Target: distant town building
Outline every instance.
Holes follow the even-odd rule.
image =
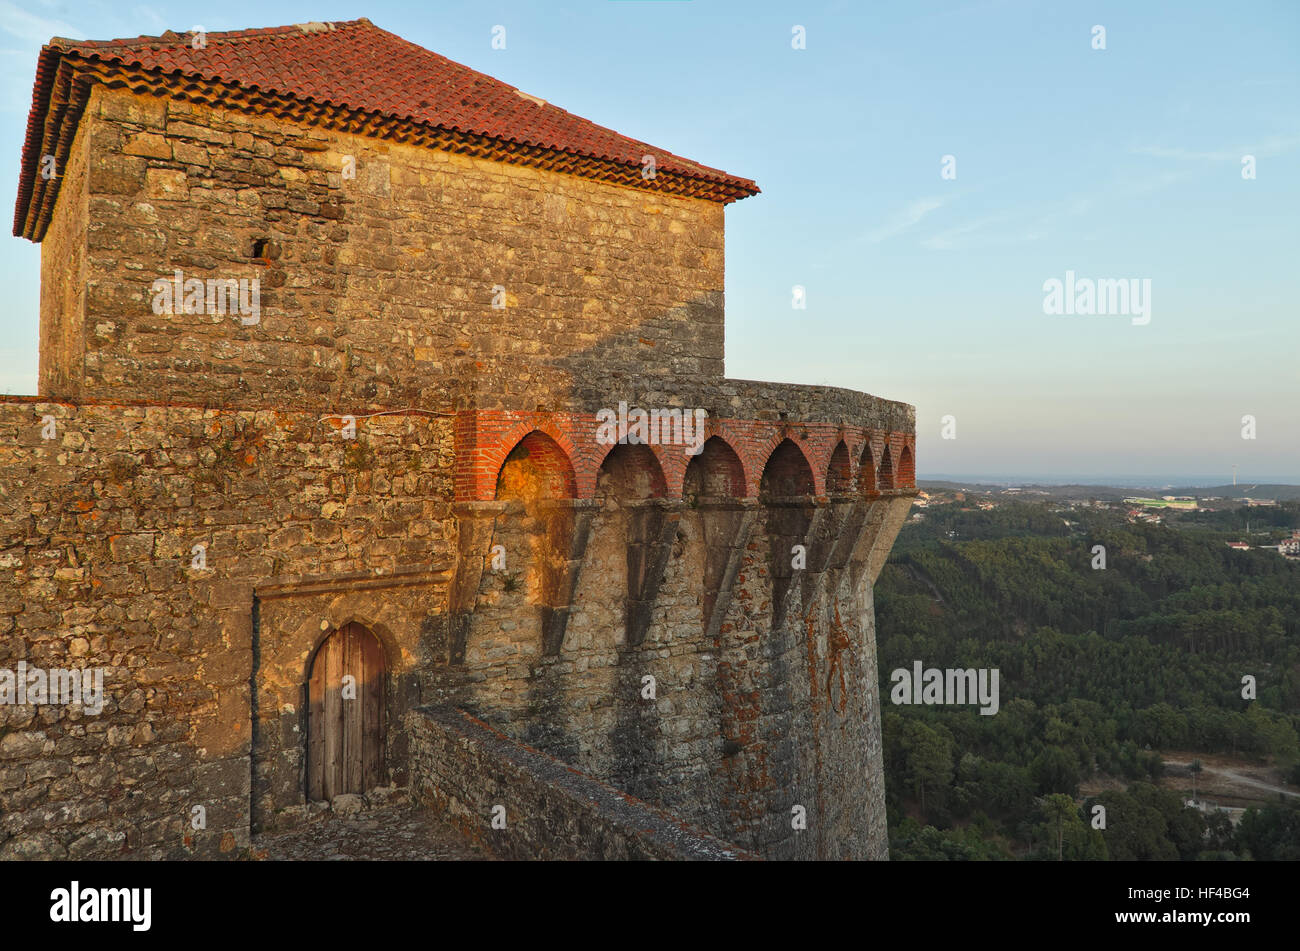
[[[1159,499],[1140,497],[1129,497],[1124,499],[1124,504],[1137,505],[1147,508],[1169,508],[1193,511],[1197,509],[1196,499],[1191,497],[1176,497],[1166,496]]]
[[[1194,809],[1204,814],[1221,813],[1225,814],[1234,827],[1240,823],[1245,811],[1243,807],[1222,806],[1212,801],[1189,798],[1184,800],[1185,808]]]

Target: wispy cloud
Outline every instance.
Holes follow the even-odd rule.
[[[1179,171],[1164,171],[1150,176],[1126,177],[1104,190],[1103,194],[1112,199],[1142,196],[1176,184],[1187,182],[1197,177],[1195,172],[1187,170]]]
[[[981,247],[999,247],[1035,242],[1051,236],[1061,221],[1084,218],[1094,211],[1113,208],[1116,203],[1148,194],[1193,179],[1196,175],[1188,170],[1161,172],[1147,176],[1119,178],[1090,193],[1072,195],[1053,200],[1041,200],[959,224],[923,239],[920,246],[933,251],[948,251]],[[1077,223],[1071,223],[1071,231],[1077,234]]]
[[[1300,144],[1300,136],[1271,136],[1257,143],[1222,149],[1201,151],[1180,147],[1140,146],[1130,149],[1131,153],[1181,161],[1208,162],[1239,161],[1244,154],[1272,157],[1290,151]]]
[[[948,229],[925,239],[921,242],[922,246],[930,250],[952,250],[958,247],[964,239],[971,235],[979,233],[990,227],[1004,223],[1011,219],[1012,215],[1005,213],[981,218]]]
[[[1178,147],[1172,148],[1153,146],[1141,146],[1130,150],[1135,154],[1147,155],[1158,158],[1166,158],[1184,161],[1228,161],[1241,156],[1244,152],[1237,150],[1203,151],[1194,151]]]
[[[890,217],[883,225],[866,233],[863,237],[871,243],[876,244],[907,231],[923,220],[927,215],[945,205],[949,199],[938,196],[928,196],[913,201]]]

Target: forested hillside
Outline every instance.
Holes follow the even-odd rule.
[[[1163,525],[1129,523],[1119,509],[1064,508],[1058,503],[1010,503],[985,511],[955,503],[929,507],[901,533],[875,591],[892,857],[907,858],[1300,858],[1300,807],[1270,802],[1246,814],[1235,830],[1224,816],[1186,808],[1178,791],[1159,788],[1164,750],[1222,753],[1278,765],[1292,782],[1300,781],[1300,566],[1268,550],[1229,549],[1249,518],[1252,531],[1276,534],[1300,523],[1300,503],[1232,512],[1181,514]],[[986,717],[974,706],[892,705],[890,673],[920,661],[927,668],[991,668],[999,670],[1000,710]],[[1080,783],[1106,779],[1112,789],[1081,798]],[[1106,829],[1090,828],[1097,804],[1105,805]],[[1243,699],[1243,677],[1256,682],[1256,699]],[[1095,545],[1104,547],[1105,568],[1099,568]]]

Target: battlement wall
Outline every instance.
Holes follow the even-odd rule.
[[[452,708],[423,708],[408,715],[412,745],[412,786],[416,794],[471,839],[499,856],[515,859],[694,860],[723,861],[756,857],[691,827],[675,817],[581,773],[551,757],[516,742],[473,717]]]
[[[410,736],[400,727],[405,710],[447,697],[512,736],[747,849],[773,856],[879,855],[884,845],[870,586],[911,501],[908,485],[884,486],[870,446],[911,448],[908,435],[811,427],[806,438],[776,422],[718,419],[698,455],[677,448],[614,444],[592,474],[574,468],[550,433],[578,425],[565,419],[482,418],[528,429],[500,461],[490,500],[456,500],[464,417],[402,412],[350,420],[331,414],[95,403],[75,405],[12,397],[0,402],[0,668],[101,669],[105,702],[100,712],[43,702],[0,705],[0,855],[230,855],[249,843],[249,831],[297,821],[306,802],[308,682],[322,643],[353,624],[370,632],[383,655],[382,698],[392,728],[382,738],[388,780],[407,783]],[[818,818],[796,836],[780,814],[796,804]],[[658,467],[654,449],[682,456],[685,468]],[[190,827],[195,806],[202,807],[206,828]]]

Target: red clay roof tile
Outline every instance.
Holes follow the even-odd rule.
[[[15,235],[26,218],[56,72],[62,59],[133,67],[178,79],[192,77],[318,104],[374,114],[385,118],[639,168],[645,155],[653,155],[656,169],[719,186],[704,195],[727,201],[759,192],[754,183],[637,141],[573,114],[359,19],[345,22],[307,24],[206,34],[204,44],[194,44],[192,34],[100,41],[78,41],[56,38],[42,50],[36,79],[15,222]]]

